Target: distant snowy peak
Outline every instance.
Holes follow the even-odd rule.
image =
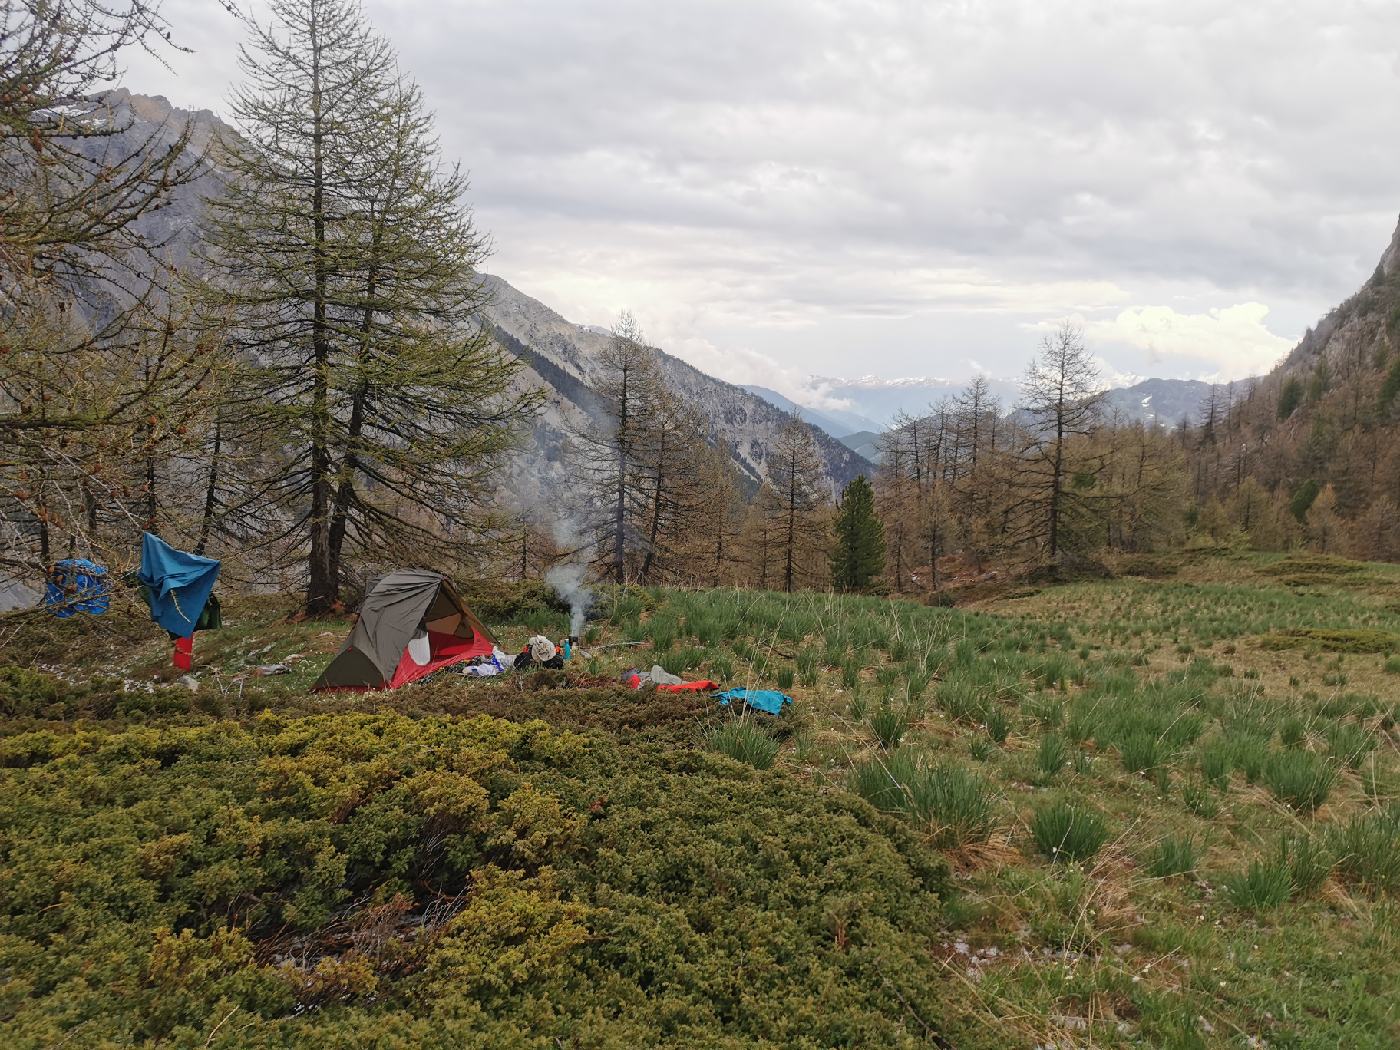
[[[918,376],[888,378],[868,374],[855,378],[846,378],[811,376],[811,384],[817,388],[892,389],[926,387],[939,388],[960,386],[956,381],[940,377]]]
[[[879,431],[889,426],[901,413],[915,416],[927,413],[933,405],[964,390],[967,382],[925,377],[839,379],[813,376],[810,388],[820,391],[826,401],[838,400],[850,407],[840,414],[824,407],[797,406],[808,420],[843,439],[856,431]],[[1104,400],[1108,411],[1122,422],[1148,422],[1172,427],[1185,418],[1194,420],[1211,392],[1211,384],[1197,380],[1129,377],[1133,382],[1110,388]],[[1013,411],[1022,393],[1018,381],[989,378],[988,386],[1004,414]],[[760,388],[749,388],[791,412],[794,402]],[[850,427],[851,417],[866,419],[866,425]],[[832,416],[838,419],[834,426],[827,425]]]

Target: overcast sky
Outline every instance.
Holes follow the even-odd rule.
[[[471,170],[474,213],[496,243],[489,268],[574,321],[605,325],[630,307],[654,342],[725,378],[797,391],[813,376],[1018,376],[1045,328],[1068,316],[1080,320],[1108,375],[1234,378],[1266,371],[1314,321],[1369,277],[1400,214],[1400,3],[1395,0],[909,0],[365,0],[368,19],[389,39],[436,111],[444,153]],[[224,111],[243,27],[214,0],[165,0],[175,38],[195,53],[170,57],[170,70],[132,59],[126,85],[188,107]]]

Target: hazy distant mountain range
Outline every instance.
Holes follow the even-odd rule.
[[[884,380],[868,377],[859,380],[813,379],[813,386],[823,392],[826,400],[821,407],[808,407],[764,386],[750,385],[744,388],[787,412],[799,412],[803,419],[839,439],[867,459],[875,460],[875,438],[902,412],[912,415],[924,414],[937,402],[958,393],[966,384],[947,380],[927,378]],[[1177,425],[1184,418],[1194,421],[1211,390],[1211,384],[1202,381],[1151,378],[1109,391],[1105,400],[1105,412],[1127,422],[1141,421],[1168,427]],[[1018,382],[993,379],[989,383],[1005,415],[1013,415],[1020,390]],[[826,402],[838,399],[850,407],[833,409]]]

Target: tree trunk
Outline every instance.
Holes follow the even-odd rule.
[[[325,223],[324,135],[321,89],[321,51],[318,34],[316,6],[313,0],[310,19],[312,47],[311,79],[313,188],[312,213],[313,236],[312,409],[310,423],[310,483],[311,487],[309,575],[305,611],[314,615],[330,612],[338,598],[339,582],[332,556],[330,530],[331,477],[329,388],[330,384],[330,336],[327,315],[328,282]]]
[[[624,370],[622,377],[618,424],[616,465],[617,473],[617,484],[613,517],[614,537],[613,569],[614,581],[619,586],[625,582],[625,541],[624,537],[626,510],[626,488],[628,461],[629,417],[628,374]]]
[[[198,555],[203,555],[212,529],[212,524],[217,502],[217,488],[219,477],[221,450],[221,419],[215,419],[214,436],[208,481],[207,483],[199,539],[194,551]]]

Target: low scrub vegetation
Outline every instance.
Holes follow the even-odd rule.
[[[1184,560],[1172,576],[1079,581],[969,609],[855,596],[605,588],[597,597],[581,657],[564,667],[474,682],[445,674],[391,694],[309,694],[306,690],[349,626],[337,621],[291,622],[269,602],[229,603],[230,624],[201,638],[194,688],[173,683],[165,636],[119,623],[51,625],[72,663],[57,664],[36,625],[0,634],[0,799],[6,879],[0,882],[0,969],[18,975],[0,1024],[17,1045],[303,1046],[309,1041],[525,1046],[538,1039],[599,1045],[700,1045],[721,1029],[738,1045],[1020,1046],[1069,1041],[1085,1045],[1216,1045],[1205,1026],[1273,1045],[1391,1046],[1400,994],[1393,963],[1400,875],[1400,768],[1391,655],[1325,647],[1316,631],[1400,635],[1400,612],[1371,567],[1342,573],[1349,587],[1289,588],[1250,559],[1221,554],[1205,568]],[[729,712],[706,695],[620,688],[620,672],[657,663],[687,677],[789,692],[797,701],[780,716]],[[536,630],[560,630],[561,611],[532,591],[501,589],[493,628],[508,651]],[[1261,636],[1310,631],[1301,644],[1265,649]],[[291,673],[259,679],[255,666],[279,661]]]

